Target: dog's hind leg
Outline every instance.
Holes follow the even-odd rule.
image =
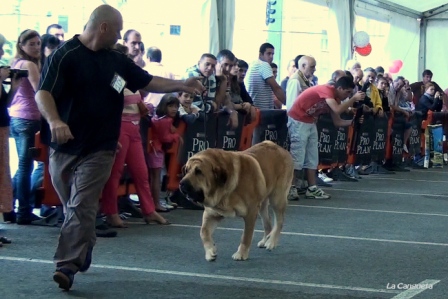
[[[269,237],[271,232],[272,228],[271,220],[269,212],[269,199],[266,199],[262,202],[259,214],[262,220],[262,222],[264,229],[264,235],[262,239],[258,242],[257,246],[260,248],[264,248],[265,244]]]
[[[238,248],[238,251],[232,255],[232,259],[240,261],[243,260],[247,260],[249,256],[249,252],[252,241],[256,221],[258,212],[257,210],[252,210],[248,212],[248,213],[244,218],[245,225],[241,240],[241,242]]]
[[[272,250],[277,246],[281,231],[283,227],[284,219],[284,214],[286,209],[287,203],[287,198],[289,189],[287,188],[280,190],[275,190],[270,196],[270,203],[274,212],[275,217],[275,221],[274,226],[267,241],[266,240],[265,246],[267,250]]]
[[[213,233],[216,228],[218,224],[223,218],[222,216],[211,213],[205,209],[203,215],[203,219],[200,234],[203,244],[205,252],[205,259],[208,261],[214,261],[217,256],[217,249],[213,239]]]

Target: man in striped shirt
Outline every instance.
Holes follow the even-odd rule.
[[[247,91],[253,100],[254,106],[260,109],[274,109],[274,95],[281,103],[285,104],[286,100],[285,93],[276,81],[270,64],[273,60],[274,52],[274,46],[268,42],[261,45],[259,53],[259,59],[252,63],[250,66],[245,79],[245,84],[247,87]]]

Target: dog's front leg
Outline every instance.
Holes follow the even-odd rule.
[[[223,217],[219,215],[210,212],[205,209],[203,215],[203,219],[200,234],[203,244],[205,252],[205,259],[208,261],[214,261],[217,256],[217,249],[214,243],[213,237],[212,235],[218,224]]]
[[[240,244],[237,252],[233,254],[232,258],[235,260],[239,261],[243,260],[247,260],[249,256],[249,252],[253,236],[258,211],[254,209],[256,211],[249,211],[247,215],[244,218],[245,225]]]

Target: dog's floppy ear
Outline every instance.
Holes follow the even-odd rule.
[[[213,168],[213,172],[217,183],[222,186],[226,184],[227,180],[227,173],[225,169],[220,167],[214,166]]]

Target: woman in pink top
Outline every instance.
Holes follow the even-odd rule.
[[[13,62],[10,68],[28,70],[28,77],[22,78],[20,84],[11,104],[9,111],[11,119],[10,126],[10,131],[11,135],[15,140],[19,162],[17,171],[13,179],[15,195],[19,202],[16,222],[19,224],[29,224],[33,221],[40,218],[32,213],[33,208],[33,204],[30,199],[31,181],[31,174],[33,170],[33,159],[29,154],[29,148],[34,146],[35,133],[40,130],[40,120],[41,116],[34,98],[40,78],[40,51],[41,41],[40,36],[36,31],[28,29],[22,32],[18,38],[16,49],[17,53]]]
[[[114,227],[126,227],[118,214],[117,197],[117,192],[124,168],[126,162],[137,191],[144,220],[148,225],[151,221],[162,225],[171,224],[158,213],[157,213],[151,193],[148,177],[148,171],[146,166],[139,125],[141,116],[139,106],[143,102],[139,92],[134,93],[127,89],[124,89],[124,104],[119,141],[121,147],[116,155],[115,160],[110,177],[103,190],[101,207],[103,212],[106,216],[106,220],[108,224]],[[117,50],[127,53],[126,48],[116,46]]]

